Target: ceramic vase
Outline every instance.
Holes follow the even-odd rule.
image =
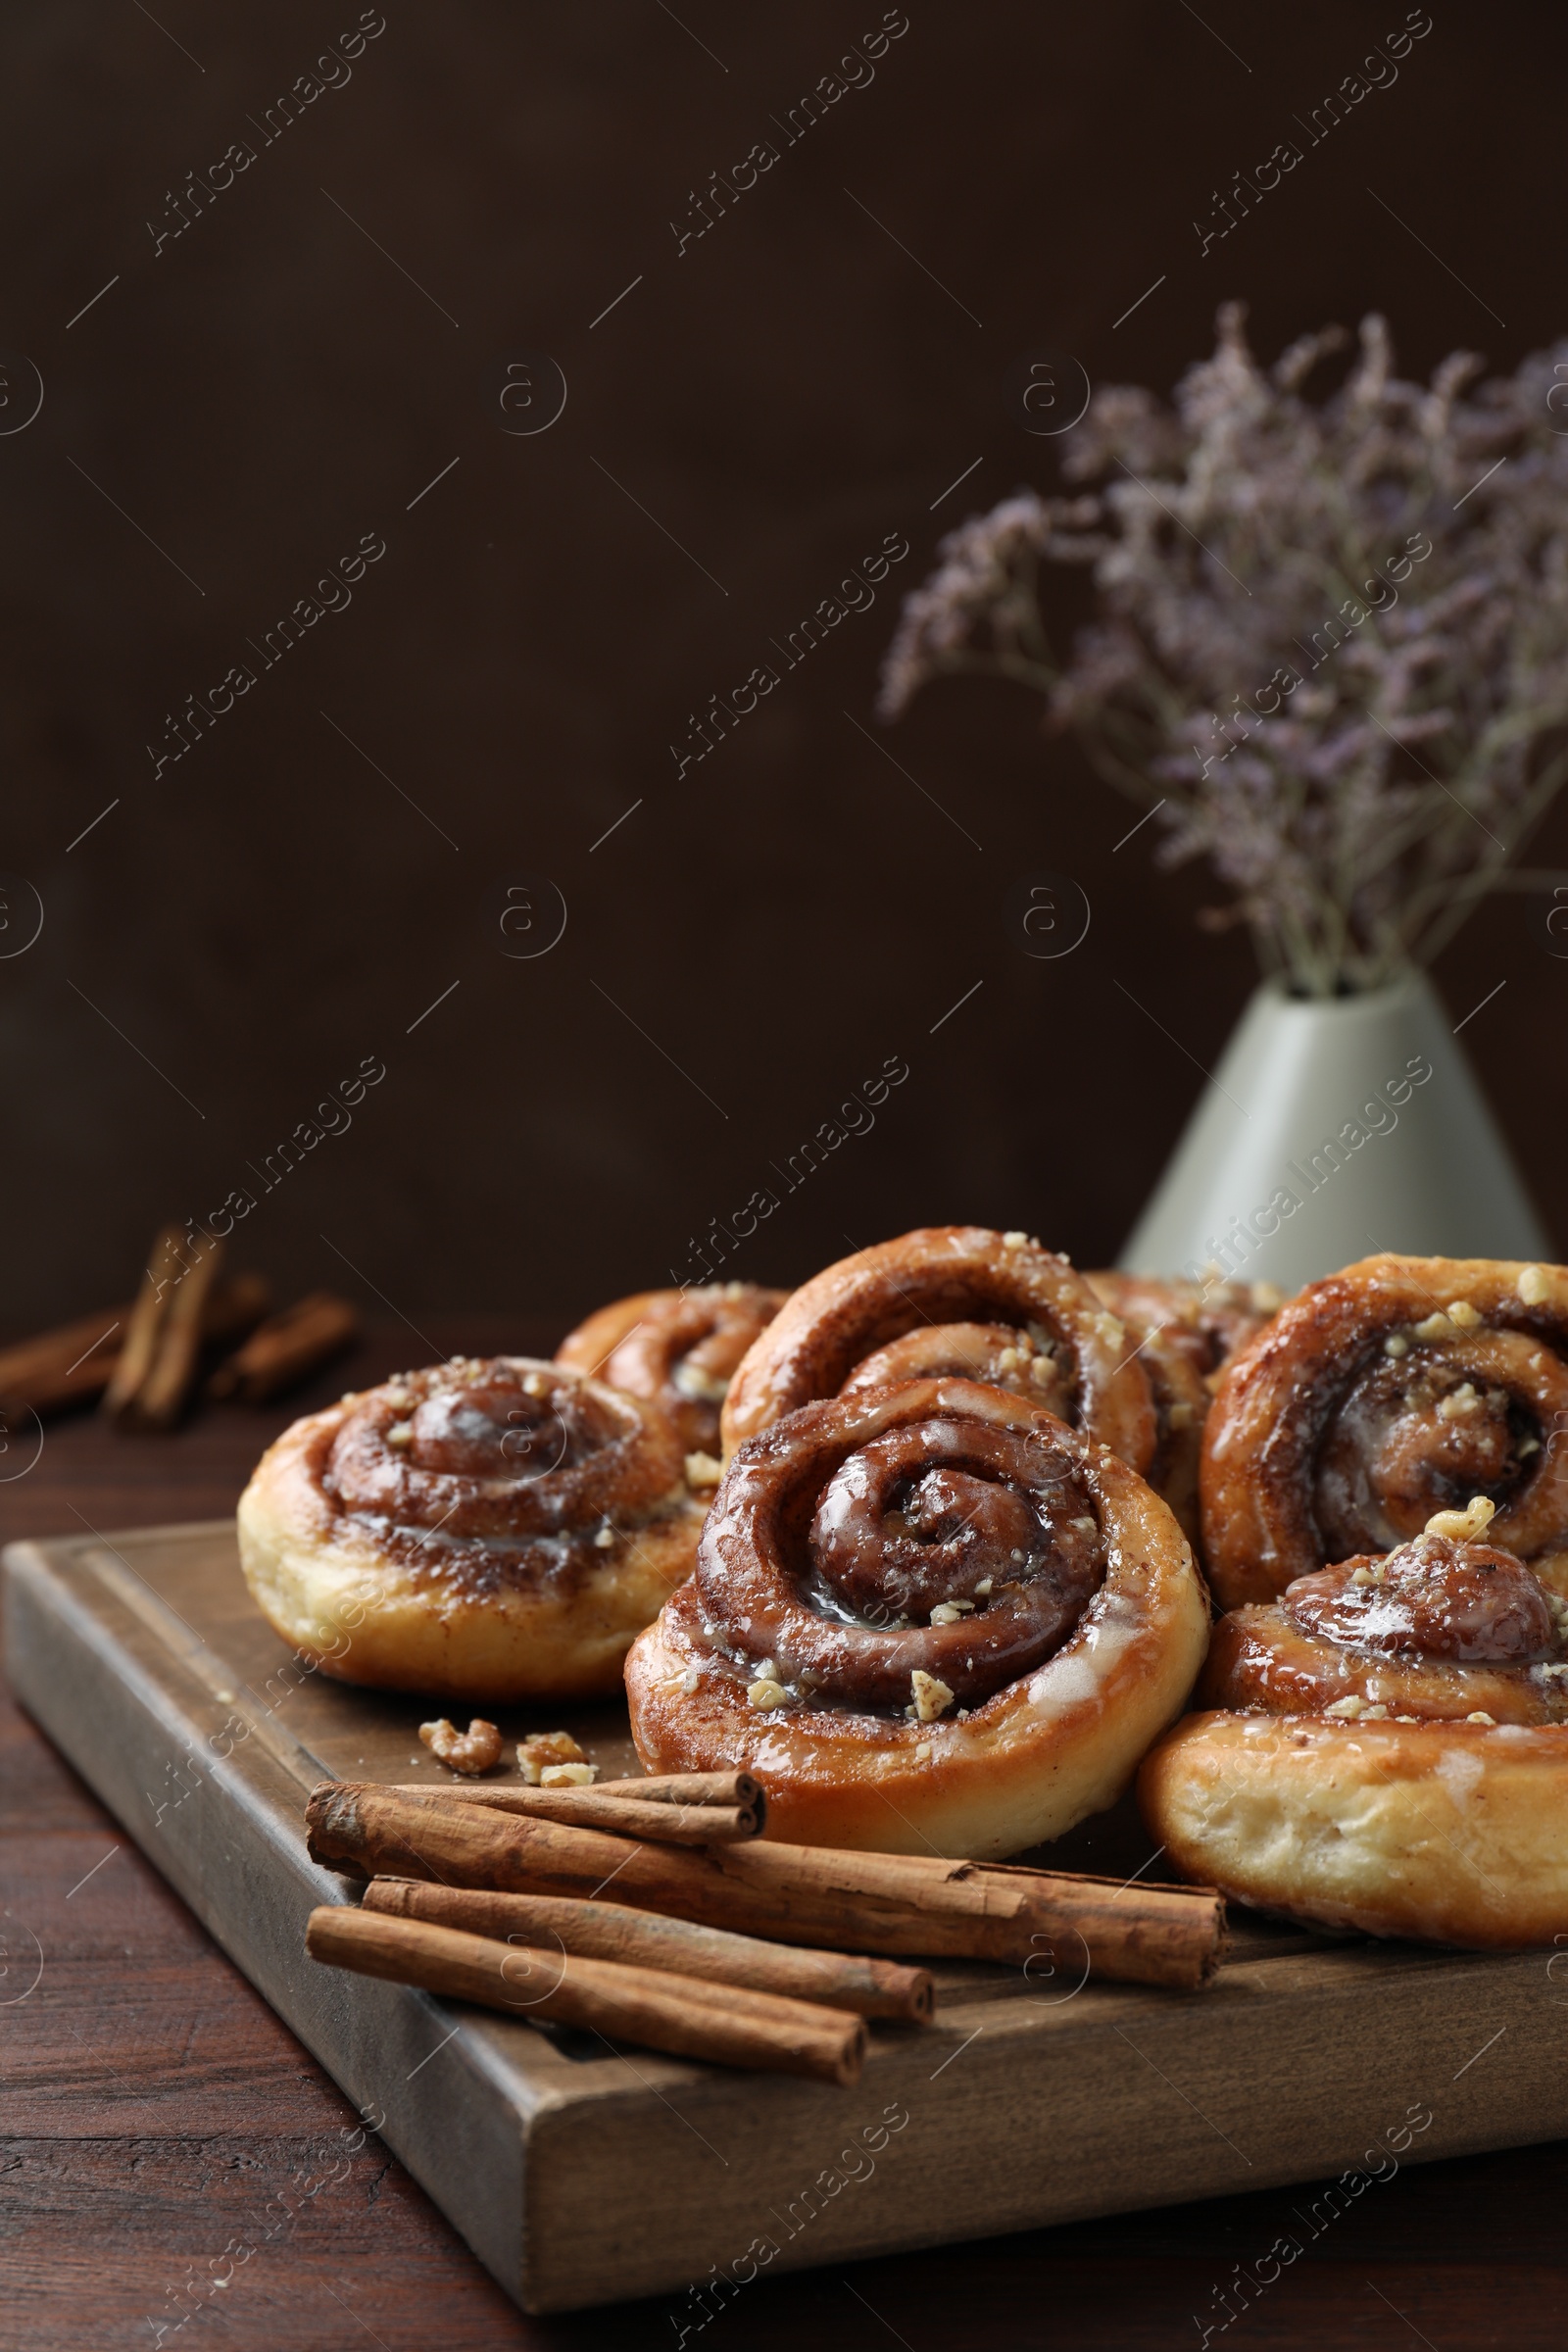
[[[1215,1267],[1240,1280],[1269,1280],[1288,1292],[1379,1250],[1428,1254],[1537,1258],[1553,1253],[1441,1001],[1425,975],[1415,972],[1367,995],[1331,1001],[1298,1000],[1276,979],[1257,988],[1121,1256],[1125,1269],[1203,1279]]]

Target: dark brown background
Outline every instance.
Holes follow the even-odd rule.
[[[1386,309],[1408,372],[1470,344],[1506,368],[1564,329],[1559,143],[1568,28],[1549,11],[1434,5],[1434,30],[1237,232],[1200,261],[1192,220],[1405,18],[1403,6],[1064,8],[910,4],[910,26],[876,69],[681,259],[668,225],[882,15],[873,0],[723,11],[710,4],[386,6],[386,32],[185,234],[155,257],[146,224],[356,18],[354,5],[159,6],[55,4],[9,13],[0,40],[9,287],[0,339],[42,369],[43,414],[0,448],[6,560],[2,866],[31,880],[48,911],[38,945],[0,968],[6,1112],[3,1320],[13,1330],[124,1295],[157,1220],[211,1210],[364,1054],[389,1065],[353,1124],[259,1202],[240,1252],[295,1287],[331,1280],[416,1314],[437,1302],[569,1314],[667,1272],[889,1054],[912,1069],[879,1121],[792,1198],[731,1270],[792,1280],[848,1247],[930,1218],[1027,1225],[1089,1260],[1117,1248],[1201,1081],[1114,982],[1211,1063],[1251,984],[1247,946],[1194,929],[1203,879],[1158,876],[1127,811],[1005,687],[946,684],[884,740],[979,850],[864,739],[880,653],[942,530],[1022,482],[1051,483],[1054,446],[1019,432],[1000,401],[1008,362],[1042,342],[1078,354],[1094,379],[1169,383],[1209,346],[1216,303],[1244,295],[1263,354],[1322,320]],[[1482,912],[1440,973],[1455,1016],[1508,981],[1465,1035],[1549,1219],[1568,1230],[1551,1045],[1567,982],[1515,899]],[[676,783],[667,745],[891,529],[909,536],[911,558],[711,759]],[[369,530],[388,555],[188,758],[154,783],[144,744]],[[1008,886],[1041,866],[1077,876],[1095,907],[1088,942],[1062,963],[1030,962],[1004,927]],[[570,398],[549,433],[509,438],[480,398],[486,364],[521,347],[555,354]],[[518,870],[553,876],[570,906],[565,938],[540,961],[504,959],[487,929],[486,894]]]

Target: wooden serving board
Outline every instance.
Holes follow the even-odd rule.
[[[1550,1955],[1466,1956],[1314,1936],[1249,1920],[1213,1988],[1191,1996],[944,1962],[933,2030],[874,2026],[868,2068],[849,2091],[689,2063],[509,2019],[309,1962],[302,1947],[309,1909],[353,1898],[344,1882],[308,1861],[302,1824],[308,1790],[323,1777],[446,1781],[416,1736],[420,1703],[302,1675],[247,1598],[228,1521],[11,1546],[4,1556],[10,1673],[21,1700],[526,2311],[556,2311],[699,2284],[685,2310],[694,2328],[753,2275],[1356,2171],[1558,2136],[1568,2132],[1568,2073]],[[1155,1861],[1125,1808],[1035,1858],[1123,1876]],[[508,1736],[565,1724],[610,1777],[636,1769],[622,1710],[513,1711]]]

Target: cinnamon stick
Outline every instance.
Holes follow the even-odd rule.
[[[360,1332],[360,1315],[350,1302],[328,1292],[316,1292],[260,1325],[237,1351],[211,1378],[208,1394],[216,1398],[235,1396],[248,1403],[260,1403],[293,1385],[352,1344]]]
[[[462,1888],[377,1876],[362,1896],[364,1909],[428,1921],[510,1941],[765,1991],[874,2017],[925,2024],[933,2015],[934,1991],[929,1972],[887,1960],[779,1944],[612,1902]]]
[[[99,1395],[111,1378],[132,1309],[128,1304],[110,1308],[16,1344],[0,1352],[0,1397],[44,1413]]]
[[[559,1952],[532,1952],[429,1921],[325,1905],[310,1914],[305,1946],[313,1959],[508,2012],[522,2019],[570,2025],[684,2057],[793,2075],[843,2085],[858,2080],[868,2040],[861,2017],[764,1992]]]
[[[604,1830],[631,1838],[687,1845],[736,1842],[758,1836],[757,1811],[713,1804],[646,1803],[600,1788],[581,1786],[485,1785],[472,1783],[393,1785],[395,1793],[413,1798],[480,1805],[502,1813]]]
[[[124,1344],[103,1398],[103,1410],[127,1428],[170,1428],[177,1417],[195,1374],[202,1339],[203,1323],[222,1250],[222,1243],[203,1233],[189,1243],[177,1227],[168,1227],[156,1239],[146,1277],[128,1322]]]
[[[182,1272],[165,1300],[166,1309],[152,1361],[140,1386],[126,1403],[121,1415],[128,1426],[144,1429],[168,1429],[176,1420],[194,1379],[200,1351],[203,1318],[222,1252],[223,1243],[202,1236],[181,1251]]]
[[[757,1834],[761,1836],[765,1823],[765,1792],[763,1785],[748,1772],[700,1773],[618,1780],[598,1784],[599,1793],[621,1795],[648,1802],[681,1805],[700,1804],[732,1807],[757,1814]]]
[[[1023,1964],[1052,1957],[1059,1969],[1084,1966],[1105,1979],[1194,1989],[1208,1981],[1224,1949],[1224,1900],[1212,1889],[1171,1888],[942,1859],[755,1842],[696,1849],[631,1841],[595,1830],[497,1814],[481,1805],[433,1803],[368,1785],[327,1783],[313,1792],[306,1814],[312,1858],[327,1864],[501,1890],[594,1898],[613,1881],[615,1902],[786,1942],[894,1956],[943,1955]]]
[[[92,1399],[103,1392],[115,1374],[134,1308],[129,1302],[106,1308],[0,1350],[0,1400],[28,1407],[42,1415]],[[208,1298],[202,1320],[202,1344],[230,1343],[242,1337],[267,1311],[270,1288],[260,1275],[243,1274],[216,1283]]]
[[[104,1394],[102,1410],[111,1418],[119,1418],[146,1382],[157,1350],[165,1318],[167,1298],[180,1265],[182,1235],[178,1226],[164,1227],[155,1238],[142,1284],[129,1317],[115,1373]]]

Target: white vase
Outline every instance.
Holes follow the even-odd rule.
[[[1294,999],[1276,979],[1257,988],[1121,1256],[1124,1269],[1200,1278],[1214,1265],[1242,1280],[1268,1280],[1289,1291],[1381,1249],[1426,1254],[1543,1258],[1551,1249],[1436,992],[1422,974],[1413,974],[1367,996],[1324,1002]]]

